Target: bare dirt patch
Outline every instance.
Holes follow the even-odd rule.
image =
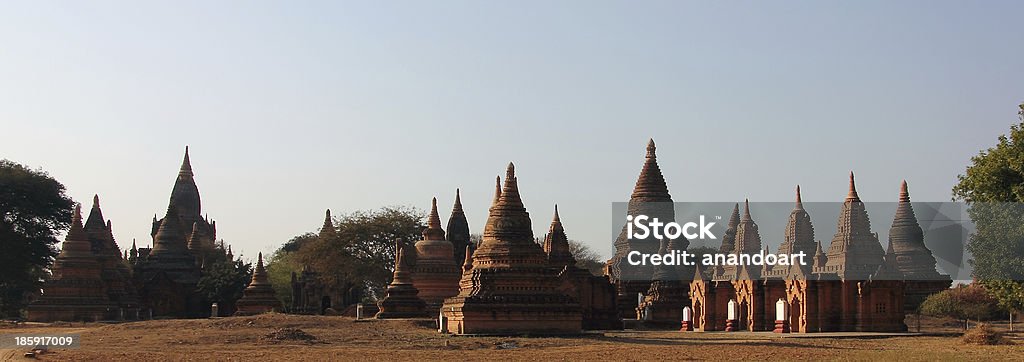
[[[76,350],[52,350],[38,359],[59,361],[66,360],[124,361],[147,360],[421,360],[666,360],[692,359],[707,360],[791,360],[795,359],[914,360],[1024,360],[1024,344],[1000,345],[966,345],[959,342],[959,334],[932,336],[888,336],[879,338],[781,338],[771,333],[684,333],[676,331],[615,331],[568,337],[461,337],[438,334],[430,322],[421,320],[360,321],[338,316],[305,316],[267,314],[255,316],[194,320],[165,320],[111,324],[0,327],[0,333],[82,333],[81,348]],[[14,355],[19,356],[26,351],[17,351]]]

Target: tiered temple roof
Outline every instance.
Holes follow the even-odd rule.
[[[618,305],[621,314],[624,318],[631,319],[635,317],[638,304],[637,294],[648,292],[655,270],[652,265],[630,265],[627,259],[629,252],[636,251],[645,254],[654,254],[660,249],[659,240],[632,240],[628,238],[626,225],[624,225],[614,244],[614,254],[607,264],[607,274],[617,286],[618,298]],[[652,138],[646,148],[645,161],[636,183],[627,207],[627,215],[646,215],[652,218],[656,218],[665,223],[675,221],[674,205],[666,183],[657,161],[656,146]],[[680,237],[673,246],[682,250],[687,248],[689,244],[687,239]]]
[[[552,269],[559,272],[559,276],[564,282],[562,288],[563,292],[574,297],[580,303],[582,314],[582,327],[587,330],[596,329],[604,330],[611,329],[622,329],[622,324],[616,305],[616,293],[615,289],[606,276],[595,276],[588,270],[578,267],[576,258],[573,256],[569,242],[556,205],[553,218],[548,233],[544,236],[543,248],[548,257],[549,262]]]
[[[815,254],[816,243],[814,237],[814,228],[810,216],[806,211],[803,206],[801,194],[799,185],[797,186],[796,193],[796,202],[793,210],[790,215],[786,226],[784,240],[778,250],[778,254],[796,254],[803,251],[809,259]]]
[[[101,274],[109,299],[122,309],[116,317],[117,319],[132,318],[138,318],[139,299],[136,289],[132,281],[131,271],[124,260],[120,250],[112,234],[112,224],[109,220],[105,222],[101,211],[98,195],[94,195],[92,208],[84,225],[84,230],[90,242],[92,250],[101,266]]]
[[[568,239],[558,213],[558,208],[555,204],[554,216],[548,232],[544,237],[543,246],[544,252],[547,254],[549,263],[555,268],[560,270],[568,266],[576,266],[577,261],[572,254]]]
[[[466,250],[471,244],[470,240],[471,236],[467,218],[463,208],[459,189],[457,189],[454,205],[446,227],[446,239],[453,245],[454,253],[453,260],[460,265],[464,262]]]
[[[507,169],[505,183],[495,204],[491,206],[488,219],[481,244],[473,254],[473,267],[463,273],[458,295],[445,301],[442,312],[446,321],[445,326],[448,331],[461,334],[577,333],[581,331],[581,310],[577,301],[560,290],[561,282],[557,274],[550,266],[547,256],[539,245],[534,242],[530,218],[520,198],[514,166],[510,163]]]
[[[28,306],[28,319],[32,321],[48,322],[53,321],[78,321],[83,320],[92,321],[104,319],[109,310],[119,308],[116,304],[110,301],[101,274],[102,266],[97,260],[96,254],[92,252],[91,245],[82,223],[81,206],[76,204],[70,229],[51,270],[51,275],[44,285],[42,296]]]
[[[195,243],[194,250],[200,250],[204,253],[209,253],[215,248],[216,232],[216,223],[203,216],[201,212],[201,198],[195,180],[190,160],[188,147],[186,147],[185,154],[170,196],[169,207],[173,207],[179,219],[179,223],[185,230],[186,241]],[[152,233],[154,241],[162,220],[158,220],[154,214]],[[201,237],[195,241],[191,241],[191,231],[194,224],[198,226],[196,235]]]
[[[727,229],[723,236],[722,243],[719,249],[720,253],[730,253],[735,250],[736,234],[736,228],[738,227],[740,219],[739,207],[738,203],[735,205],[727,225]]]
[[[235,315],[250,315],[268,312],[281,308],[281,302],[275,297],[275,292],[268,279],[267,271],[264,266],[262,253],[259,253],[257,265],[255,266],[251,280],[249,284],[243,292],[243,297],[236,302],[237,311]]]
[[[903,181],[901,185],[898,204],[895,216],[889,232],[889,244],[894,251],[899,269],[908,279],[938,279],[940,275],[936,269],[936,260],[929,249],[925,245],[923,231],[920,227],[910,200],[907,182]]]
[[[418,291],[415,287],[410,272],[412,267],[407,257],[408,253],[415,253],[399,240],[396,244],[396,257],[393,278],[387,289],[385,297],[378,303],[379,311],[375,317],[379,319],[409,318],[429,317],[424,300],[418,297]]]
[[[827,254],[828,258],[824,271],[837,274],[840,278],[850,280],[867,280],[868,276],[877,270],[885,253],[876,235],[870,230],[870,221],[864,205],[857,194],[853,172],[850,173],[849,191],[837,221],[837,231],[831,242]]]

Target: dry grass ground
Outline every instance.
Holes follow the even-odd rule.
[[[196,320],[162,320],[116,324],[0,326],[0,334],[17,333],[82,333],[82,348],[74,350],[54,350],[37,358],[52,361],[221,360],[247,361],[254,360],[634,360],[822,360],[1024,360],[1024,343],[990,346],[975,346],[961,343],[958,336],[905,336],[866,338],[819,337],[811,338],[782,338],[770,333],[685,333],[669,331],[628,331],[597,333],[574,337],[455,337],[438,334],[429,321],[355,321],[351,318],[268,314],[259,316]],[[20,359],[24,351],[7,350],[0,357]],[[929,329],[947,328],[930,321]],[[1010,333],[1010,340],[1018,336]]]

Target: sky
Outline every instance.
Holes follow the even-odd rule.
[[[0,157],[45,170],[65,185],[70,196],[87,206],[95,193],[121,247],[150,245],[150,219],[164,211],[187,144],[206,213],[218,223],[218,236],[247,258],[272,251],[293,236],[319,229],[327,207],[337,214],[400,204],[426,209],[436,195],[445,223],[457,188],[461,190],[472,233],[481,233],[497,176],[515,161],[520,190],[538,236],[546,231],[556,202],[569,238],[584,241],[607,258],[611,253],[612,202],[627,201],[642,165],[647,138],[656,139],[660,164],[675,201],[792,201],[794,185],[801,184],[805,201],[842,201],[849,171],[855,170],[862,200],[895,202],[901,180],[907,179],[914,201],[946,201],[969,160],[1017,122],[1017,105],[1024,100],[1024,29],[1019,25],[1024,3],[1012,1],[770,1],[554,1],[491,2],[469,1],[216,1],[21,1],[0,3]],[[835,227],[834,220],[816,220],[819,237],[827,242]],[[873,229],[887,229],[890,220],[874,220]]]

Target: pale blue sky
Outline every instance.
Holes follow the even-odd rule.
[[[900,179],[907,178],[915,201],[945,201],[968,160],[1016,122],[1016,104],[1024,100],[1024,53],[1021,2],[905,1],[526,2],[434,1],[382,2],[57,2],[25,1],[0,4],[0,157],[45,169],[65,184],[74,198],[85,203],[96,192],[122,246],[136,238],[146,246],[152,214],[163,213],[185,144],[189,145],[205,212],[218,221],[219,235],[249,257],[273,249],[292,236],[319,228],[325,207],[341,212],[398,204],[428,208],[431,196],[438,196],[445,221],[457,186],[461,188],[473,233],[481,232],[496,175],[515,160],[522,194],[539,236],[546,229],[556,201],[570,238],[585,240],[608,256],[611,202],[627,200],[641,166],[647,137],[658,140],[661,165],[676,201],[789,201],[798,182],[808,201],[842,201],[849,169],[857,171],[861,198],[870,201],[895,201]],[[821,239],[829,240],[835,221],[814,219]],[[890,220],[875,220],[874,229],[887,229]]]

